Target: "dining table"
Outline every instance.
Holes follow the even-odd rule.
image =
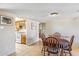
[[[58,40],[60,47],[59,45],[60,51],[60,56],[63,56],[64,54],[64,50],[63,49],[65,44],[67,44],[68,46],[69,42],[69,41],[63,38],[59,38]],[[46,43],[47,43],[47,42],[46,41]]]

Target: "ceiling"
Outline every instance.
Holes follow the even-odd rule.
[[[18,17],[25,17],[30,18],[37,21],[43,21],[57,19],[66,19],[67,18],[72,19],[76,19],[74,18],[79,17],[79,3],[0,3],[0,10],[2,10],[10,12],[14,14]],[[53,12],[58,12],[59,14],[58,15],[54,17],[50,17],[49,14]]]

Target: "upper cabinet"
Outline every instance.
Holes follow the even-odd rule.
[[[27,21],[24,20],[20,20],[22,21],[16,21],[15,23],[17,32],[18,31],[25,29],[26,29],[26,23],[25,22]]]

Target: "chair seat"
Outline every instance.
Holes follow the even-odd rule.
[[[70,51],[68,50],[72,51],[72,49],[68,48],[64,48],[64,50]]]
[[[48,48],[48,51],[52,53],[57,54],[60,49],[58,48]]]
[[[70,44],[66,42],[65,44],[64,42],[63,49],[65,50],[73,50],[71,49],[70,49],[69,45]]]

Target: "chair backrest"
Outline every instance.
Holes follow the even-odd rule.
[[[46,37],[44,33],[41,33],[40,37],[42,40],[43,46],[46,46]]]
[[[70,46],[72,46],[74,38],[74,34],[71,38],[70,42]]]
[[[40,37],[42,40],[47,37],[45,35],[43,32],[42,34],[41,32]]]
[[[46,42],[48,47],[53,48],[54,47],[58,47],[59,43],[57,39],[53,37],[48,37],[47,39],[46,37]]]
[[[39,33],[39,38],[41,38],[41,33]]]
[[[61,34],[59,32],[55,32],[53,35],[53,37],[57,38],[57,39],[61,37]]]

